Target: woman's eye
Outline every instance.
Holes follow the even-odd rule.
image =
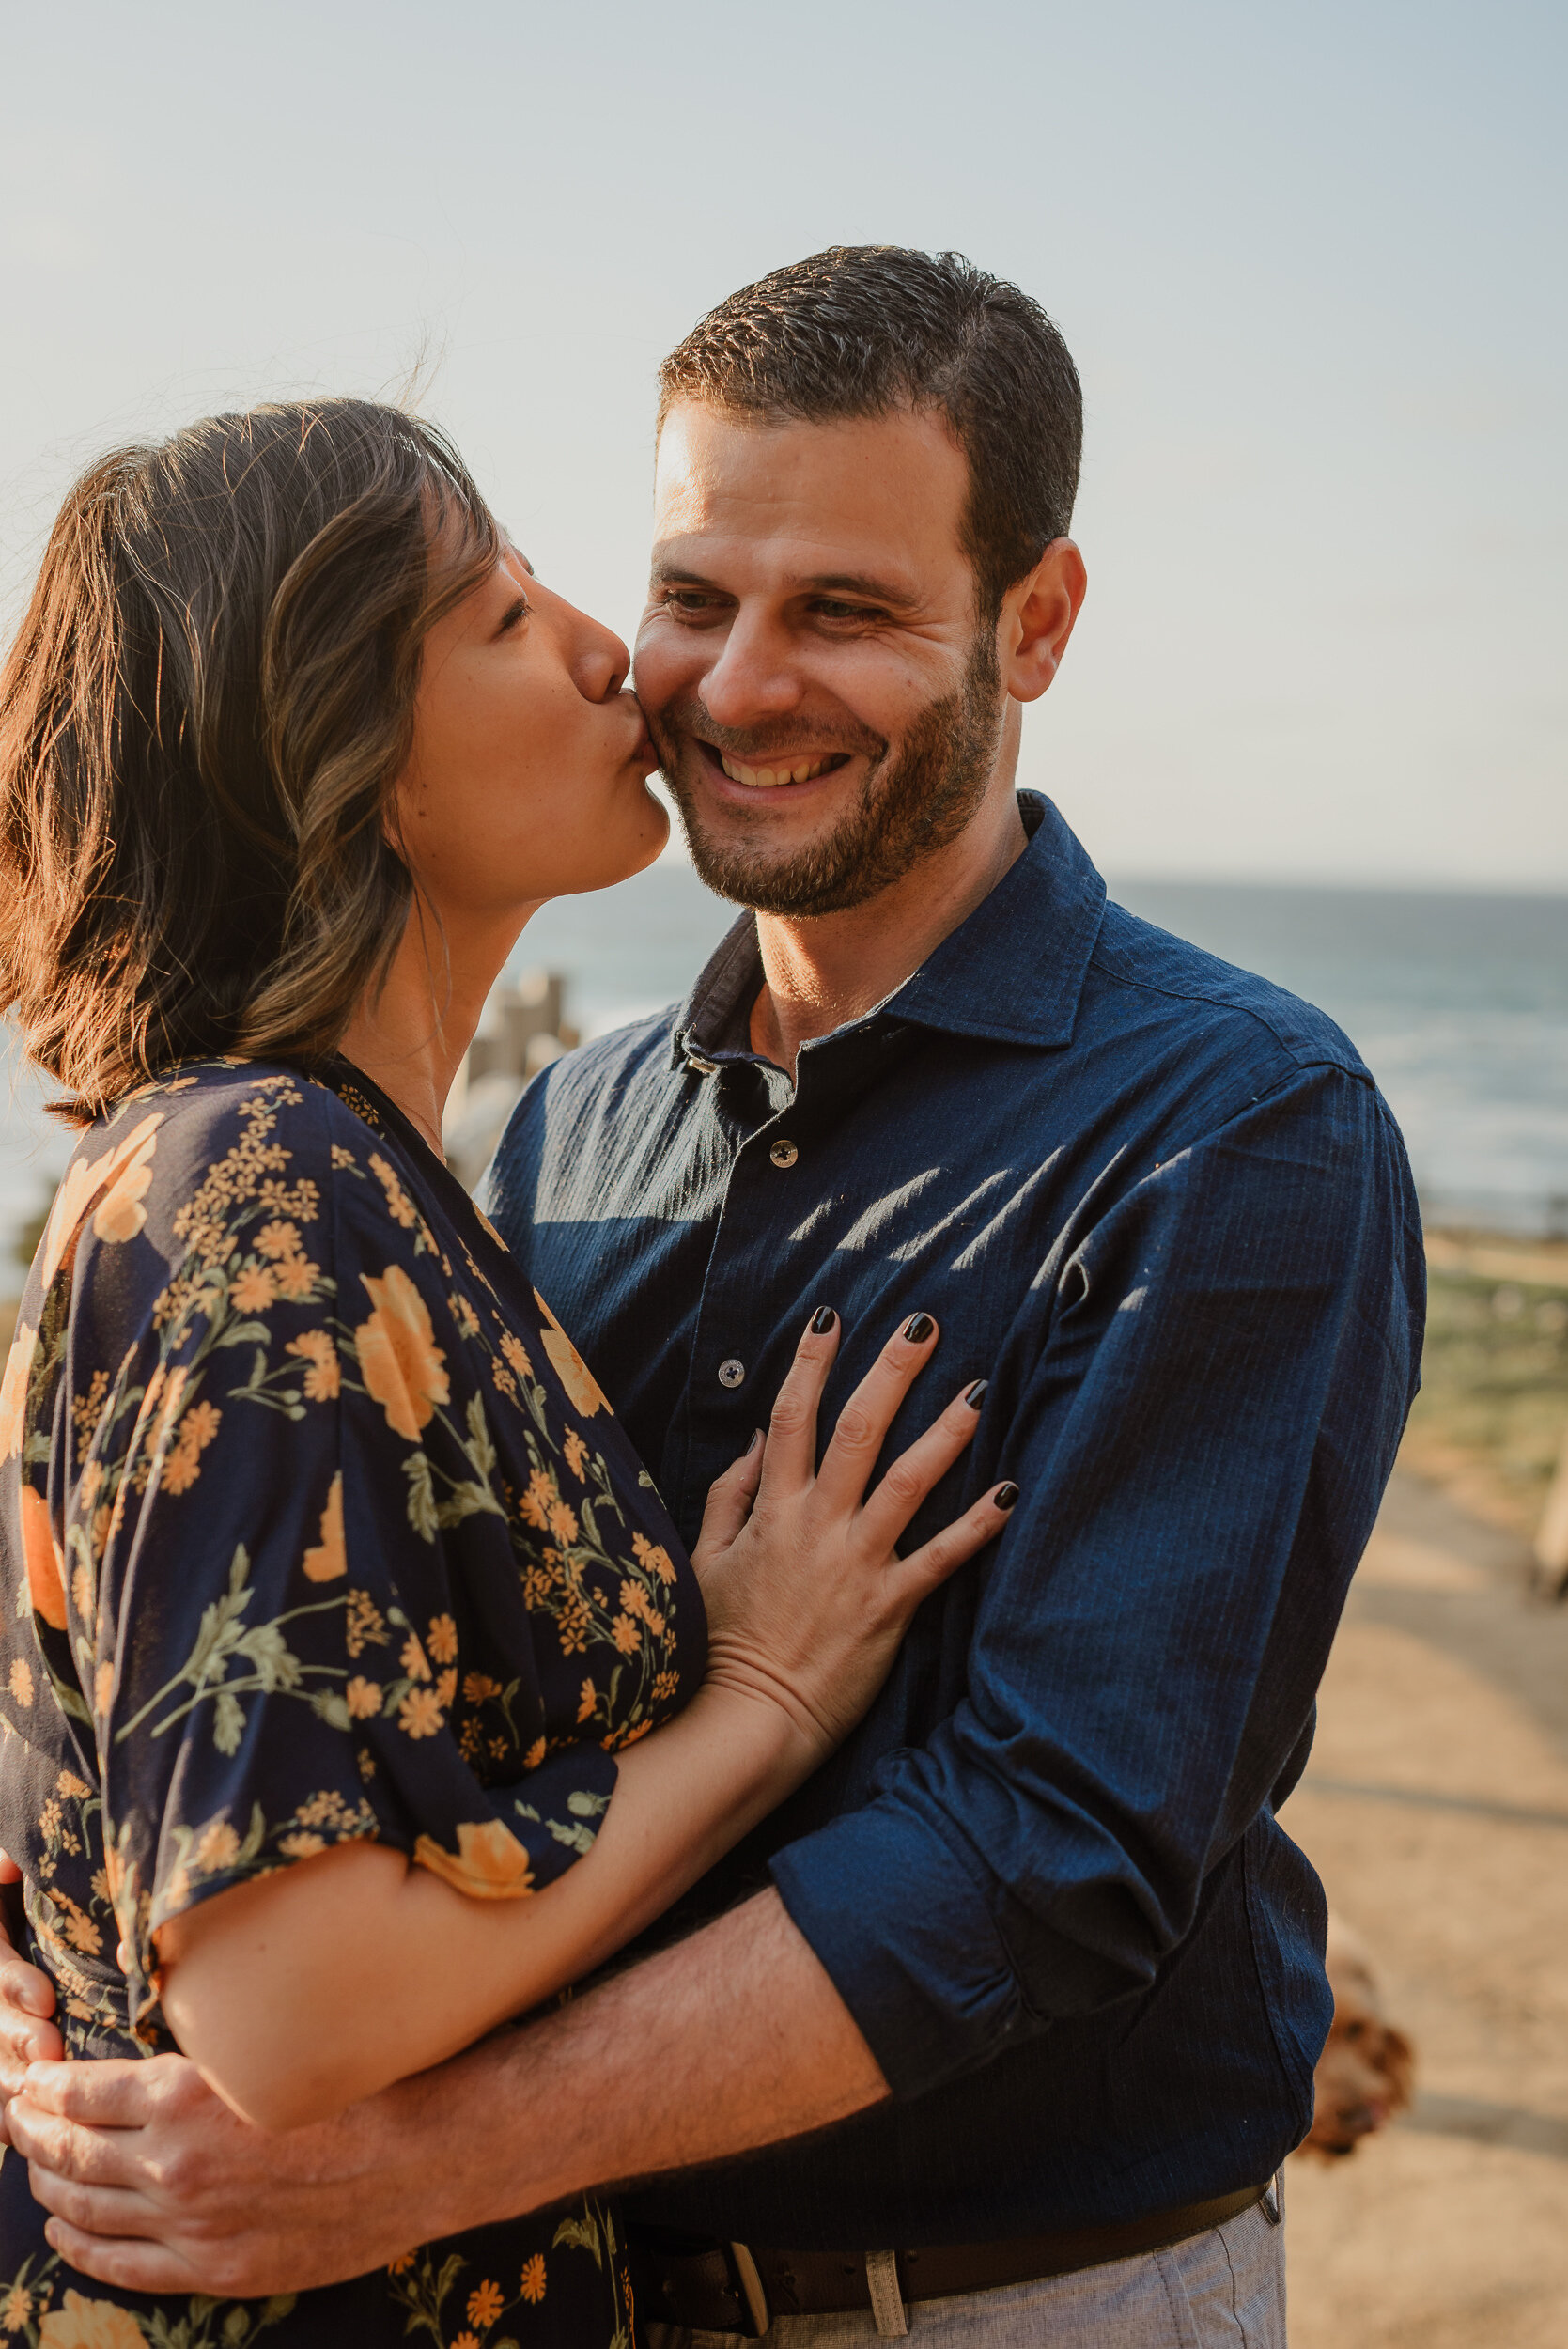
[[[508,609],[503,619],[498,632],[504,634],[511,630],[530,614],[531,607],[525,599],[519,597]]]

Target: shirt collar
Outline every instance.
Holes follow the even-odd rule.
[[[1070,1043],[1082,985],[1103,917],[1106,884],[1055,805],[1040,793],[1018,793],[1020,814],[1031,836],[1027,848],[994,890],[875,1013],[949,1033],[1051,1049]],[[751,1059],[750,1012],[763,979],[753,915],[747,911],[727,934],[698,977],[676,1019],[672,1062],[707,1071],[727,1060]]]

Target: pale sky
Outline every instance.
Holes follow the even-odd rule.
[[[766,269],[839,241],[955,246],[1029,288],[1058,319],[1084,376],[1089,429],[1079,521],[1092,594],[1062,678],[1026,722],[1023,778],[1050,791],[1110,872],[1568,889],[1568,460],[1564,460],[1568,10],[1553,5],[1126,1],[833,0],[418,6],[399,1],[0,4],[0,591],[9,625],[66,481],[103,446],[260,397],[394,390],[424,354],[427,409],[446,424],[543,576],[629,637],[642,602],[657,361],[707,305]]]

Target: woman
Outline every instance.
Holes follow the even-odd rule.
[[[569,1340],[441,1160],[441,1110],[487,995],[530,912],[550,894],[601,887],[646,864],[665,835],[623,646],[536,583],[438,434],[390,409],[338,401],[216,419],[96,467],[67,499],[0,692],[0,989],[82,1134],[34,1267],[0,1397],[0,1531],[13,1599],[0,1627],[1,1842],[23,1865],[30,1936],[79,2057],[181,2046],[239,2111],[267,2128],[303,2124],[444,2057],[571,1983],[634,1935],[825,1757],[871,1698],[918,1599],[1001,1525],[1006,1486],[905,1561],[893,1545],[976,1423],[960,1396],[867,1499],[864,1468],[936,1340],[923,1315],[892,1340],[815,1471],[815,1408],[838,1337],[826,1305],[805,1333],[768,1434],[716,1485],[692,1561]],[[54,2349],[251,2342],[625,2343],[629,2320],[612,2211],[594,2205],[411,2250],[387,2275],[267,2304],[160,2303],[104,2289],[63,2266],[14,2159],[0,2169],[0,2333]]]

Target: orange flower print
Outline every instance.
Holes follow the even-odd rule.
[[[34,1693],[34,1682],[31,1668],[25,1659],[17,1657],[10,1663],[8,1684],[9,1691],[14,1700],[24,1708],[32,1704]]]
[[[305,1577],[314,1582],[321,1583],[335,1579],[347,1574],[346,1540],[343,1506],[343,1481],[340,1470],[333,1477],[319,1522],[319,1541],[304,1550],[301,1564]]]
[[[199,1475],[199,1455],[217,1433],[222,1415],[215,1406],[203,1401],[188,1409],[179,1423],[177,1442],[164,1460],[160,1480],[161,1489],[178,1494],[187,1490]],[[178,1371],[171,1375],[170,1411],[179,1401],[172,1385],[177,1378],[183,1383],[184,1373]]]
[[[598,1696],[595,1681],[585,1677],[581,1684],[579,1705],[576,1718],[579,1724],[583,1723],[591,1718],[596,1710]]]
[[[548,1325],[541,1336],[545,1350],[573,1407],[586,1418],[594,1417],[601,1408],[609,1412],[610,1405],[577,1349],[540,1294],[535,1290],[536,1301]]]
[[[147,1211],[142,1203],[151,1183],[151,1161],[156,1150],[156,1131],[149,1131],[120,1160],[94,1214],[93,1226],[96,1237],[110,1243],[124,1243],[134,1237],[146,1224]]]
[[[502,1694],[501,1684],[489,1675],[480,1673],[469,1673],[463,1680],[463,1694],[466,1702],[471,1704],[477,1704],[490,1697]]]
[[[522,1766],[525,1770],[532,1770],[537,1768],[545,1758],[548,1749],[548,1742],[544,1736],[539,1736],[528,1749],[522,1758]]]
[[[442,1613],[431,1619],[427,1628],[427,1644],[429,1655],[440,1664],[451,1664],[458,1654],[458,1642],[455,1621],[449,1613]]]
[[[318,1856],[327,1848],[325,1841],[319,1834],[309,1831],[296,1831],[280,1839],[278,1849],[287,1858],[300,1859]]]
[[[466,2313],[472,2325],[487,2327],[494,2324],[505,2307],[505,2298],[499,2286],[491,2280],[486,2279],[469,2297]]]
[[[568,1469],[580,1484],[585,1482],[585,1466],[589,1455],[587,1446],[579,1433],[574,1429],[567,1434],[563,1448]]]
[[[428,1661],[416,1634],[411,1631],[401,1650],[400,1662],[402,1670],[410,1679],[427,1682],[432,1676]]]
[[[256,1246],[261,1254],[277,1259],[300,1252],[300,1234],[298,1226],[293,1221],[274,1221],[263,1227],[256,1237]]]
[[[42,1287],[47,1290],[69,1253],[72,1253],[82,1225],[92,1204],[123,1174],[131,1178],[126,1193],[118,1199],[100,1237],[110,1240],[132,1237],[146,1221],[139,1202],[150,1180],[150,1162],[156,1148],[155,1134],[163,1118],[160,1112],[141,1122],[132,1131],[95,1161],[76,1160],[69,1169],[56,1195],[45,1233],[39,1271]],[[137,1174],[145,1174],[147,1178],[135,1187]]]
[[[368,1162],[385,1192],[389,1210],[394,1220],[403,1228],[411,1230],[418,1220],[417,1210],[408,1196],[396,1172],[384,1158],[373,1152]]]
[[[429,1314],[420,1291],[400,1266],[390,1265],[380,1279],[360,1276],[375,1310],[354,1332],[362,1376],[370,1396],[383,1407],[389,1427],[411,1442],[416,1441],[437,1407],[448,1402],[450,1390],[442,1350],[435,1346]]]
[[[516,1898],[534,1891],[531,1860],[526,1848],[500,1820],[491,1818],[481,1822],[458,1826],[458,1853],[454,1855],[426,1834],[417,1839],[413,1859],[458,1890],[474,1898]]]
[[[525,2263],[521,2272],[520,2289],[522,2298],[531,2304],[536,2304],[544,2298],[546,2290],[546,2261],[543,2253],[536,2253]]]
[[[479,1316],[472,1304],[460,1292],[455,1291],[447,1297],[447,1305],[461,1336],[471,1338],[478,1335],[480,1328]]]
[[[398,1704],[398,1725],[412,1740],[434,1735],[443,1727],[443,1716],[437,1695],[432,1688],[416,1687],[407,1691]]]
[[[237,1311],[249,1314],[266,1311],[275,1300],[277,1290],[274,1273],[270,1267],[253,1265],[242,1269],[230,1287],[230,1299]]]
[[[55,1543],[47,1499],[26,1482],[19,1488],[23,1543],[32,1609],[54,1629],[64,1630],[67,1621],[63,1554]]]
[[[26,1396],[38,1332],[25,1322],[18,1324],[0,1385],[0,1461],[10,1459],[21,1452],[23,1438]]]
[[[557,1624],[557,1634],[563,1654],[567,1656],[584,1651],[593,1618],[588,1603],[580,1593],[573,1592],[565,1601]]]
[[[274,1275],[279,1294],[295,1302],[307,1297],[319,1272],[319,1267],[313,1261],[298,1255],[284,1260],[276,1267]]]
[[[551,1505],[558,1501],[559,1495],[552,1479],[543,1471],[535,1469],[530,1477],[528,1486],[522,1495],[519,1505],[525,1521],[540,1531],[548,1531]]]
[[[675,1580],[675,1568],[668,1551],[663,1546],[652,1544],[640,1531],[632,1535],[633,1554],[644,1567],[667,1585]]]
[[[531,1359],[520,1342],[513,1332],[507,1331],[501,1337],[501,1350],[506,1361],[520,1377],[531,1378],[533,1374]]]
[[[447,1667],[442,1671],[436,1680],[435,1692],[438,1704],[444,1709],[450,1708],[456,1697],[458,1679],[457,1667]]]
[[[378,1715],[381,1709],[382,1693],[379,1685],[361,1675],[355,1675],[347,1682],[345,1697],[350,1719],[367,1719]]]
[[[22,2283],[13,2283],[0,2301],[0,2332],[8,2335],[20,2331],[27,2325],[33,2310],[33,2294]]]
[[[567,1502],[557,1498],[548,1511],[550,1530],[563,1546],[568,1546],[575,1541],[578,1532],[578,1518]]]
[[[303,1359],[307,1365],[303,1379],[303,1392],[307,1399],[317,1401],[336,1400],[341,1392],[340,1365],[334,1340],[326,1330],[306,1331],[287,1344],[286,1351]]]
[[[128,2310],[105,2300],[89,2299],[72,2289],[67,2289],[62,2306],[43,2315],[38,2337],[39,2349],[145,2349],[146,2337],[137,2319]]]
[[[101,1716],[106,1716],[112,1703],[116,1668],[111,1661],[101,1661],[96,1668],[94,1677],[94,1703],[96,1712]]]
[[[620,1605],[628,1613],[644,1621],[655,1638],[662,1637],[665,1626],[664,1617],[653,1608],[644,1589],[638,1584],[629,1581],[621,1583]]]
[[[641,1633],[635,1621],[629,1614],[622,1613],[614,1617],[612,1626],[612,1632],[614,1644],[618,1651],[624,1655],[629,1655],[635,1652],[641,1643]]]
[[[450,2349],[481,2349],[478,2336],[466,2326],[463,2331],[454,2337]]]
[[[232,1866],[241,1850],[241,1840],[235,1828],[225,1819],[211,1821],[203,1830],[197,1840],[194,1856],[194,1863],[203,1873],[211,1874]]]

